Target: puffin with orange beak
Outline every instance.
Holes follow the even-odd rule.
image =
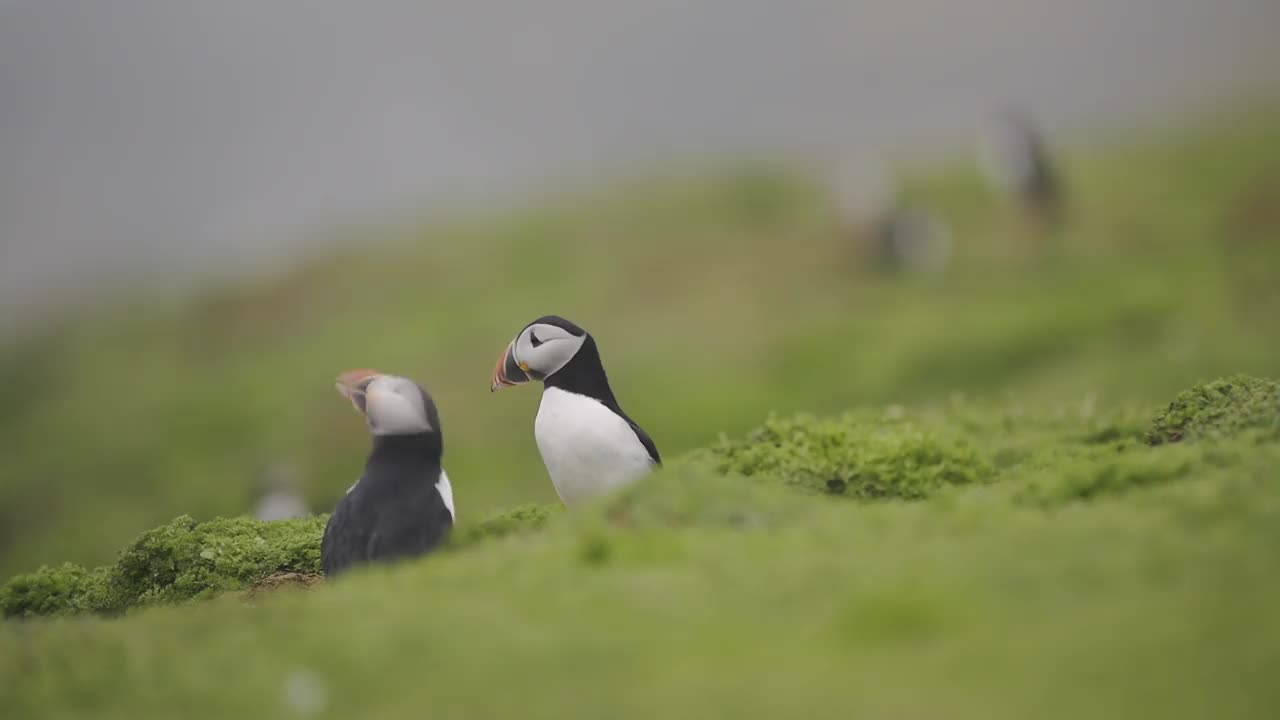
[[[373,444],[362,475],[346,493],[330,517],[322,540],[321,559],[324,574],[331,577],[357,564],[408,558],[428,553],[446,538],[454,523],[455,514],[452,488],[442,465],[443,442],[438,411],[430,395],[410,379],[367,370],[355,370],[340,375],[336,388],[365,416]]]
[[[610,385],[594,338],[579,326],[559,316],[544,316],[525,326],[508,346],[495,367],[490,390],[541,381],[545,387],[535,421],[534,437],[554,486],[563,503],[570,506],[643,477],[662,461],[651,437],[621,409]]]

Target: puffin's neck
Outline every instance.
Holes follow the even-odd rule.
[[[589,334],[580,348],[567,364],[544,381],[544,386],[548,388],[554,387],[573,393],[590,397],[612,408],[617,408],[618,404],[611,388],[594,339]]]
[[[440,467],[443,449],[442,436],[438,433],[421,433],[409,435],[396,435],[374,436],[372,449],[366,463],[366,468],[375,469],[386,467],[402,468],[406,466],[414,466],[421,467],[425,470],[436,469]]]

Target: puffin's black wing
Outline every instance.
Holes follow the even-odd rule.
[[[350,566],[366,559],[366,549],[368,545],[370,525],[363,521],[352,500],[353,487],[341,500],[328,520],[322,540],[321,559],[323,573],[327,576],[331,576]]]
[[[612,409],[628,423],[647,452],[651,460],[654,465],[661,465],[661,458],[654,442],[648,434],[620,408],[615,405]]]
[[[661,458],[654,442],[648,434],[633,420],[623,411],[614,398],[610,397],[601,402],[608,408],[622,418],[628,423],[647,452],[651,460],[654,465],[661,465]]]
[[[630,425],[636,434],[638,438],[647,451],[654,465],[661,465],[661,461],[659,453],[654,442],[648,434],[635,422],[628,419]]]

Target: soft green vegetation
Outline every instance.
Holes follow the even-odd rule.
[[[449,544],[451,548],[458,549],[480,542],[507,536],[520,534],[541,529],[560,509],[559,505],[545,505],[529,504],[516,507],[506,511],[494,513],[478,522],[469,524],[464,521],[451,535]]]
[[[1244,445],[1150,451],[1128,438],[1099,441],[1099,433],[1062,433],[1081,424],[1079,420],[1050,422],[1036,431],[1013,432],[1000,414],[961,408],[917,419],[905,419],[903,408],[892,408],[891,417],[877,418],[852,414],[837,418],[772,418],[747,436],[678,458],[667,468],[687,485],[672,499],[632,492],[609,504],[608,524],[624,526],[757,526],[796,503],[787,500],[769,512],[741,507],[744,490],[777,484],[861,499],[923,499],[951,487],[1013,479],[1017,491],[1002,495],[1007,501],[1057,505],[1179,480],[1214,469],[1249,464],[1242,453],[1252,453],[1273,436],[1255,432],[1258,426],[1274,427],[1275,405],[1259,410],[1260,397],[1273,404],[1277,383],[1239,375],[1181,392],[1168,411],[1158,414],[1147,435],[1168,434],[1173,411],[1188,419],[1177,426],[1215,427],[1215,438],[1246,437]],[[69,563],[14,577],[0,589],[0,612],[11,618],[83,612],[111,614],[152,604],[206,598],[231,590],[244,590],[276,573],[318,574],[321,536],[327,515],[305,520],[262,522],[247,518],[217,519],[203,524],[185,516],[145,533],[123,551],[114,565],[91,570]],[[448,546],[454,552],[501,538],[539,531],[558,514],[558,505],[524,505],[460,526]],[[989,437],[998,430],[1027,450],[1019,456],[1004,449],[1005,466],[997,470],[963,435],[1001,455]],[[587,554],[608,554],[590,533],[584,541]],[[1198,415],[1186,408],[1192,404],[1206,409]]]
[[[1148,443],[1153,445],[1203,437],[1209,435],[1237,434],[1249,428],[1269,428],[1272,433],[1280,432],[1280,383],[1244,376],[1235,376],[1200,385],[1179,394],[1157,420],[1146,437]]]
[[[149,298],[72,317],[0,352],[0,577],[52,563],[0,590],[6,614],[67,614],[0,623],[0,695],[6,716],[185,717],[637,717],[1266,718],[1280,705],[1279,455],[1277,383],[1280,372],[1280,213],[1280,154],[1273,112],[1068,156],[1072,221],[1058,237],[1038,237],[992,201],[964,164],[911,177],[907,195],[940,211],[954,227],[958,255],[936,278],[879,276],[833,223],[830,199],[806,180],[780,172],[730,172],[710,181],[643,184],[495,219],[430,226],[389,247],[337,253],[287,273],[188,297]],[[461,522],[449,550],[420,561],[361,571],[304,592],[270,592],[274,579],[313,571],[322,518],[279,526],[210,517],[245,513],[258,467],[281,460],[298,464],[315,507],[326,511],[359,471],[367,441],[358,418],[329,388],[339,370],[372,366],[416,376],[437,396]],[[571,316],[596,334],[623,406],[653,434],[668,463],[654,478],[579,512],[559,510],[531,439],[536,390],[485,391],[495,357],[521,323],[548,311]],[[98,571],[141,530],[190,514],[146,534]]]
[[[326,517],[261,523],[248,518],[220,519],[199,523],[185,515],[168,524],[146,532],[122,551],[114,564],[91,571],[70,562],[59,567],[44,567],[34,573],[13,577],[0,591],[0,612],[9,617],[91,611],[109,615],[149,604],[209,597],[222,591],[243,589],[276,572],[318,573],[320,569],[320,541]]]
[[[953,225],[958,252],[948,272],[933,279],[878,275],[834,224],[831,198],[806,178],[758,170],[725,173],[707,180],[639,184],[488,219],[426,225],[381,248],[354,247],[271,276],[185,295],[140,297],[70,316],[0,350],[0,578],[46,563],[104,564],[140,531],[186,513],[201,520],[247,513],[262,469],[279,461],[295,465],[316,512],[327,512],[359,473],[368,442],[358,417],[332,390],[332,378],[351,367],[373,367],[412,375],[433,392],[442,412],[448,465],[464,520],[525,503],[554,503],[530,429],[539,394],[532,387],[488,394],[488,377],[498,354],[521,324],[548,311],[570,316],[596,334],[621,402],[670,457],[748,431],[771,413],[830,415],[857,408],[938,403],[955,393],[1041,405],[1154,406],[1199,381],[1240,372],[1280,376],[1280,335],[1268,331],[1280,309],[1273,269],[1280,265],[1280,216],[1280,149],[1274,141],[1274,114],[1228,120],[1207,131],[1100,147],[1066,156],[1073,221],[1059,238],[1036,238],[992,200],[965,162],[908,177],[908,196],[938,209]]]
[[[678,708],[687,716],[805,717],[1270,717],[1280,698],[1274,677],[1280,666],[1280,576],[1275,571],[1275,548],[1280,546],[1280,441],[1253,428],[1191,444],[1150,447],[1126,434],[1098,442],[1108,427],[1131,427],[1127,417],[1015,411],[959,404],[940,411],[895,410],[879,431],[899,438],[901,464],[916,462],[920,438],[962,426],[975,446],[1001,459],[973,484],[922,482],[933,491],[921,501],[833,499],[764,468],[845,466],[846,448],[813,442],[808,431],[758,445],[760,467],[749,475],[710,473],[704,453],[676,460],[655,477],[577,513],[525,508],[487,522],[496,532],[425,560],[359,572],[308,593],[231,594],[192,606],[153,609],[114,620],[9,621],[0,628],[0,689],[15,717],[92,714],[96,717],[166,716],[180,706],[185,717],[286,716],[444,716],[649,717]],[[864,436],[871,420],[770,421],[770,425]],[[37,573],[49,588],[83,581],[82,571]],[[160,553],[152,557],[169,575],[186,572]],[[165,538],[191,531],[180,521],[158,531]],[[869,456],[877,467],[896,466],[886,450]],[[935,476],[931,462],[919,462],[915,473]],[[507,534],[527,521],[540,530]]]
[[[111,615],[153,604],[207,598],[226,591],[249,589],[276,574],[319,575],[321,541],[327,515],[307,519],[264,522],[242,517],[198,523],[187,515],[147,532],[122,551],[115,564],[90,571],[71,562],[12,577],[0,589],[0,613],[9,618],[88,612]],[[556,513],[556,506],[526,505],[492,515],[479,522],[461,526],[451,539],[450,549],[460,549],[475,543],[539,529]]]
[[[65,563],[60,566],[43,566],[37,571],[12,577],[0,590],[0,612],[6,617],[28,617],[99,611],[99,602],[105,595],[109,568],[102,568],[92,571],[73,563]]]
[[[920,499],[945,486],[979,482],[991,477],[991,465],[963,439],[939,437],[939,431],[926,431],[908,422],[889,420],[861,420],[855,416],[826,420],[802,416],[791,419],[772,419],[740,441],[723,440],[703,455],[720,472],[771,476],[815,490],[864,498]]]

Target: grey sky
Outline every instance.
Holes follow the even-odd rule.
[[[871,0],[848,2],[736,0],[603,3],[586,0],[547,0],[541,3],[372,1],[0,0],[0,303],[17,312],[34,299],[93,286],[131,271],[153,272],[261,257],[306,240],[306,230],[465,197],[503,197],[548,180],[568,181],[745,150],[818,154],[834,148],[900,146],[920,138],[964,140],[987,112],[1012,100],[1059,128],[1104,128],[1151,118],[1261,85],[1280,86],[1280,3],[1273,0]]]

